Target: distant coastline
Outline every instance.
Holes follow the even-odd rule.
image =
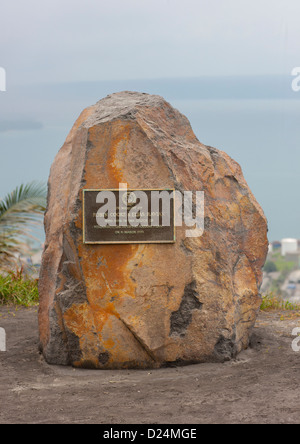
[[[17,121],[11,120],[7,121],[3,120],[1,121],[0,119],[0,132],[16,131],[20,131],[37,130],[43,129],[43,125],[41,122],[33,121],[21,121],[15,120]]]

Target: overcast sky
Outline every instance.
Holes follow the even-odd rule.
[[[1,2],[0,15],[0,65],[6,68],[8,84],[47,82],[176,77],[195,77],[203,75],[276,74],[290,73],[291,69],[299,64],[300,16],[300,0],[104,0],[7,0]]]
[[[299,176],[300,152],[300,93],[291,91],[292,69],[300,65],[300,0],[13,0],[2,0],[0,7],[0,67],[5,68],[7,75],[7,92],[0,92],[0,198],[18,185],[32,180],[47,180],[51,164],[76,118],[85,107],[96,102],[107,94],[127,89],[162,95],[188,117],[200,141],[225,151],[241,164],[250,187],[266,212],[269,222],[271,238],[300,237]]]

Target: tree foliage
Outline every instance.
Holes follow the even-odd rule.
[[[272,261],[267,261],[264,267],[264,271],[268,273],[279,271],[278,270],[276,263]]]

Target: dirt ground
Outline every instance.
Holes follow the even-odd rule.
[[[260,313],[253,335],[251,348],[239,355],[235,361],[219,364],[201,364],[184,367],[155,370],[108,371],[84,370],[47,365],[38,351],[37,309],[18,309],[5,307],[0,309],[0,327],[5,328],[7,335],[7,352],[0,352],[0,423],[47,423],[148,424],[259,423],[300,423],[300,353],[292,351],[292,329],[300,326],[300,318],[294,313]]]

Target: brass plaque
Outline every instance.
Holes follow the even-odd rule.
[[[117,244],[140,243],[175,243],[175,225],[174,221],[175,207],[175,190],[171,189],[143,190],[117,189],[109,190],[83,189],[83,242],[86,244]]]

